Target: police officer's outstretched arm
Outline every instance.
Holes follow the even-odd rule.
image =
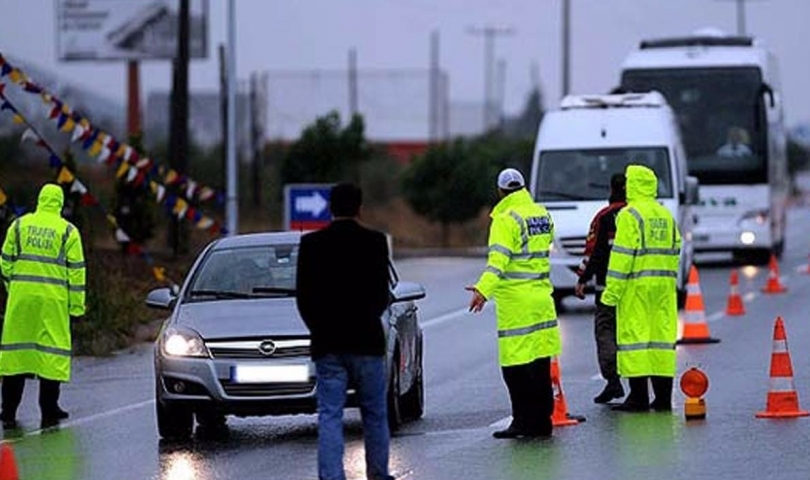
[[[72,317],[80,317],[84,315],[86,310],[86,305],[85,301],[86,297],[86,269],[82,243],[80,234],[76,228],[72,227],[65,245],[68,275],[69,295],[69,315]]]
[[[513,219],[498,215],[493,218],[489,232],[487,265],[476,284],[466,288],[474,293],[469,307],[469,311],[478,312],[483,308],[485,303],[492,295],[510,259],[511,252],[514,248],[516,223]]]
[[[617,305],[626,288],[630,272],[632,272],[636,254],[640,246],[641,233],[639,229],[639,224],[635,217],[625,208],[619,212],[616,218],[616,230],[614,242],[609,258],[606,282],[606,288],[601,298],[603,304],[613,306]]]

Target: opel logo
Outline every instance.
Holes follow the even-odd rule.
[[[270,340],[265,341],[261,342],[258,348],[261,354],[268,357],[273,355],[277,348],[274,342]]]

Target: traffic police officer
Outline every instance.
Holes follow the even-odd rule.
[[[677,302],[676,286],[681,239],[674,219],[668,210],[656,201],[657,179],[653,171],[642,165],[629,165],[626,170],[626,188],[627,206],[618,213],[616,221],[616,232],[608,266],[607,284],[601,300],[606,305],[617,306],[617,357],[619,374],[629,379],[630,392],[624,403],[613,408],[623,411],[671,410],[673,380],[676,372]],[[648,382],[652,383],[655,399],[650,404]]]
[[[0,345],[0,376],[2,376],[2,411],[0,415],[4,428],[16,428],[16,412],[22,397],[26,376],[35,375],[40,379],[39,402],[43,426],[51,425],[68,416],[59,406],[60,383],[70,380],[72,350],[69,318],[81,316],[85,313],[85,265],[81,238],[76,228],[61,217],[64,200],[62,188],[53,184],[47,184],[41,189],[36,210],[17,219],[10,226],[3,244],[0,259],[0,273],[8,295]]]
[[[561,341],[552,294],[553,289],[550,280],[549,250],[552,242],[553,222],[546,209],[534,202],[526,188],[522,173],[508,167],[498,175],[498,186],[501,199],[491,212],[492,221],[489,233],[487,266],[475,285],[465,288],[473,292],[469,310],[479,313],[488,299],[495,298],[498,330],[499,357],[503,378],[509,393],[513,419],[508,428],[492,433],[495,438],[551,436],[554,402],[550,371],[551,357],[561,353]]]

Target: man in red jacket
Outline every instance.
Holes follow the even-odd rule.
[[[596,280],[595,291],[595,335],[600,372],[607,383],[602,392],[594,398],[594,403],[606,403],[624,396],[624,390],[617,369],[616,312],[614,307],[604,305],[601,301],[601,294],[605,287],[608,262],[616,230],[615,220],[619,210],[625,206],[625,177],[623,173],[618,173],[611,176],[609,205],[600,210],[592,220],[587,238],[584,256],[578,272],[579,279],[575,289],[575,295],[580,298],[585,298],[584,289],[593,276]]]

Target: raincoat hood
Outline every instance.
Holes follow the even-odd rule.
[[[629,165],[626,170],[626,193],[627,201],[630,202],[641,200],[653,200],[657,198],[657,178],[654,172],[646,166],[638,165]]]
[[[38,198],[37,211],[50,213],[61,214],[64,203],[64,196],[62,188],[54,184],[47,184],[41,188]]]

